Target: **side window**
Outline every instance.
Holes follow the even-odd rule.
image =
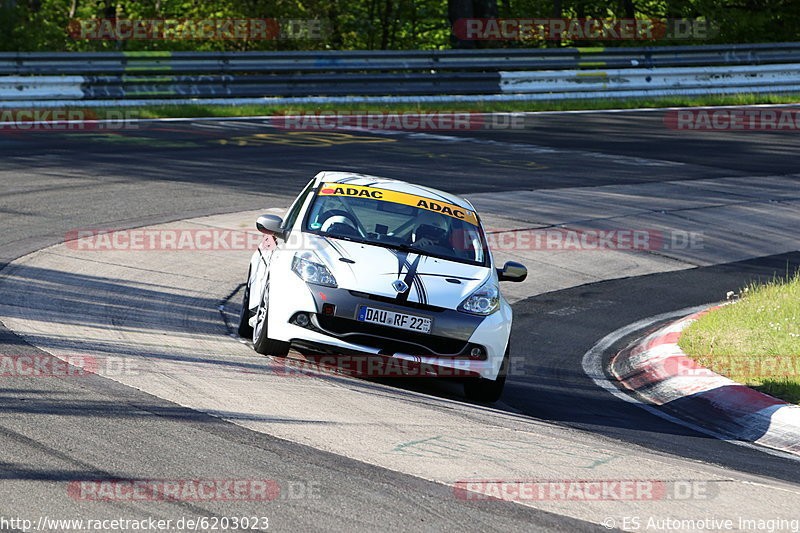
[[[293,226],[308,196],[313,189],[314,179],[312,179],[290,208],[283,223],[283,228],[290,230]]]

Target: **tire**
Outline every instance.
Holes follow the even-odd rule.
[[[265,291],[256,313],[256,324],[253,330],[253,343],[255,351],[263,355],[284,356],[288,354],[290,345],[286,342],[272,339],[269,338],[267,329],[268,321],[269,291],[269,277],[263,290]]]
[[[472,378],[464,382],[463,386],[465,396],[468,400],[481,403],[492,403],[497,401],[501,397],[504,387],[508,371],[510,347],[506,351],[500,370],[496,379],[492,380],[480,377],[476,378]]]
[[[250,289],[249,286],[249,274],[248,276],[248,281],[245,286],[244,291],[244,295],[242,305],[242,309],[240,313],[238,329],[238,335],[243,338],[248,339],[253,339],[253,329],[249,322],[250,317],[249,304]]]

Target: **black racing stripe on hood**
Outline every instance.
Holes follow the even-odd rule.
[[[402,251],[397,250],[392,248],[385,248],[395,256],[398,262],[398,267],[397,274],[398,278],[402,275],[402,271],[403,267],[410,269],[411,265],[408,261],[408,252]]]
[[[427,296],[427,292],[423,281],[418,272],[415,272],[414,282],[414,286],[416,287],[419,303],[426,304],[428,300]],[[423,263],[427,263],[430,257],[421,255],[417,257],[419,257]]]
[[[427,292],[424,286],[422,279],[417,275],[414,279],[414,285],[416,288],[419,300],[419,303],[423,304],[427,304],[428,302]]]
[[[416,272],[422,257],[423,256],[417,255],[413,262],[409,266],[404,279],[405,284],[410,288],[403,292],[398,294],[396,301],[399,303],[404,303],[407,301],[411,291],[410,290],[411,286],[414,284],[416,276]]]
[[[427,293],[423,280],[419,276],[417,269],[421,260],[427,259],[427,256],[417,255],[413,263],[409,263],[408,258],[408,252],[400,251],[393,249],[388,250],[398,258],[398,280],[402,274],[402,269],[406,267],[406,274],[404,280],[409,289],[397,295],[396,301],[403,303],[408,300],[412,287],[416,288],[418,298],[420,303],[426,304],[428,300]]]

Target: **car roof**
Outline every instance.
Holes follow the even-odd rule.
[[[322,182],[329,183],[337,183],[361,186],[366,186],[411,194],[434,200],[444,201],[451,204],[474,211],[474,207],[468,200],[440,190],[399,180],[357,173],[336,171],[322,171],[316,175],[315,186]]]

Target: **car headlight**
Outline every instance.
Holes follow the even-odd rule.
[[[322,262],[316,254],[306,251],[295,255],[292,262],[292,269],[304,282],[337,288],[337,283],[335,278],[330,271]]]
[[[495,312],[499,309],[499,299],[500,295],[498,285],[491,279],[486,282],[469,296],[459,305],[458,310],[464,312],[480,315],[489,315]]]

